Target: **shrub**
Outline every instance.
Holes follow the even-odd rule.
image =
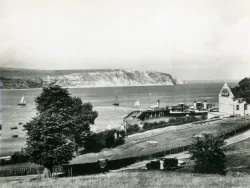
[[[143,129],[145,130],[149,130],[159,128],[165,127],[169,126],[169,123],[164,121],[160,121],[162,122],[147,123],[144,124]]]
[[[112,148],[125,143],[125,132],[123,131],[119,131],[115,129],[111,129],[113,130],[106,130],[102,132],[94,133],[90,133],[87,137],[86,142],[85,140],[84,146],[85,150],[89,152],[97,152],[104,148]]]
[[[193,141],[193,144],[190,149],[191,157],[195,162],[194,172],[197,173],[206,173],[211,174],[216,173],[221,174],[225,174],[225,167],[226,169],[225,163],[226,161],[224,152],[222,148],[225,144],[224,139],[223,137],[216,137],[211,134],[203,134],[202,137],[195,137]]]
[[[88,134],[85,140],[84,145],[85,150],[89,151],[90,152],[97,152],[101,150],[101,149],[105,147],[105,140],[103,136],[104,136],[103,134],[99,133],[92,133]]]
[[[181,125],[181,124],[193,122],[201,120],[200,119],[200,118],[193,116],[190,116],[186,117],[180,117],[170,118],[168,122],[163,121],[159,122],[148,123],[144,123],[143,130],[150,130],[158,128],[161,128],[173,125]]]
[[[124,143],[125,133],[124,131],[119,131],[115,129],[111,129],[113,130],[107,130],[103,132],[105,140],[105,146],[106,148],[110,148],[115,147]]]
[[[11,159],[12,163],[23,163],[28,162],[29,158],[29,157],[24,150],[20,150],[22,151],[15,152],[15,153],[11,155]]]
[[[127,134],[129,134],[136,133],[140,131],[140,127],[136,124],[132,125],[129,125],[126,130],[127,130]]]

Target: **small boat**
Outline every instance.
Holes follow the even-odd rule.
[[[17,104],[20,106],[26,106],[26,102],[24,98],[24,96],[23,96],[20,101],[21,102]]]
[[[139,107],[140,106],[140,102],[138,101],[136,101],[134,105],[135,107]]]
[[[119,106],[119,101],[117,95],[113,104],[115,106]]]
[[[12,127],[9,129],[14,130],[19,128],[16,126]]]
[[[12,138],[18,138],[18,135],[13,135]]]

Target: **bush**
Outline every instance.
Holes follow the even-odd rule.
[[[21,151],[18,151],[11,155],[10,158],[11,159],[2,159],[0,160],[0,164],[1,166],[6,165],[14,164],[19,163],[25,163],[29,161],[29,157],[27,153],[26,153],[24,149],[21,149]]]
[[[28,162],[29,158],[29,157],[25,152],[24,150],[20,150],[22,151],[15,152],[15,153],[11,155],[11,159],[12,163],[23,163]]]
[[[163,121],[159,122],[148,123],[144,123],[143,130],[151,130],[153,129],[167,127],[167,126],[180,125],[182,124],[198,121],[202,119],[194,116],[189,116],[187,117],[182,117],[170,118],[168,122]]]
[[[125,143],[125,132],[123,131],[119,131],[115,129],[111,129],[113,130],[107,130],[102,132],[94,133],[90,133],[87,137],[86,142],[85,140],[84,146],[85,150],[89,152],[97,152],[103,149],[104,148],[112,148]]]
[[[106,148],[110,148],[115,147],[124,143],[125,134],[123,132],[125,131],[120,131],[122,132],[115,130],[117,129],[113,129],[111,130],[107,130],[101,133],[105,134],[104,135],[105,141],[105,146]]]
[[[85,140],[84,145],[85,150],[89,151],[90,152],[97,152],[101,150],[101,149],[105,147],[105,141],[103,135],[104,134],[96,133],[91,133],[89,134],[88,134]]]
[[[190,149],[191,157],[195,162],[194,172],[196,173],[200,173],[217,174],[215,173],[221,174],[225,174],[226,165],[225,167],[225,165],[226,161],[224,152],[222,148],[224,146],[225,142],[223,137],[216,137],[211,134],[203,134],[202,137],[195,137],[193,141],[193,144]]]
[[[131,134],[136,133],[140,131],[140,127],[136,124],[132,125],[129,125],[126,130],[127,132],[127,134]]]
[[[150,130],[158,128],[166,127],[170,125],[169,122],[161,121],[162,122],[147,123],[144,124],[143,129],[146,130]]]

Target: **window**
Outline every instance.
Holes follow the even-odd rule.
[[[244,104],[244,110],[247,110],[247,104]]]
[[[239,105],[236,105],[236,110],[239,110]]]

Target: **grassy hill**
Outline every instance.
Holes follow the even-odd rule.
[[[157,152],[161,152],[174,148],[178,147],[185,146],[192,143],[192,136],[196,134],[207,133],[211,133],[215,135],[219,135],[224,132],[228,132],[235,129],[238,126],[243,126],[250,123],[250,117],[246,120],[239,118],[230,118],[206,123],[192,124],[193,123],[178,126],[174,126],[158,129],[153,130],[138,134],[132,135],[126,138],[126,143],[113,149],[105,149],[98,153],[90,153],[83,155],[78,156],[72,160],[70,164],[80,164],[96,162],[99,158],[105,158],[110,160],[114,160],[142,156],[147,156]]]

